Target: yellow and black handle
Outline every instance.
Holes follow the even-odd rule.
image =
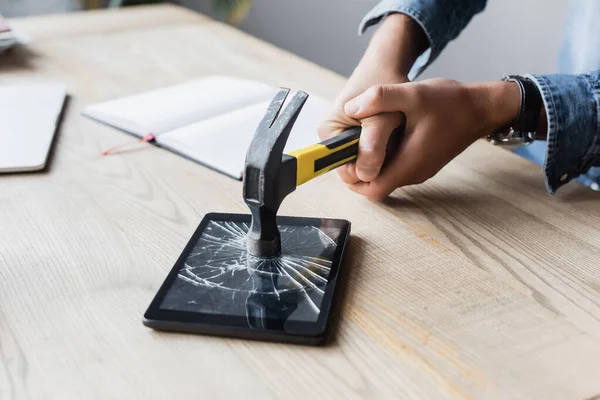
[[[296,176],[296,187],[316,177],[326,173],[340,166],[347,164],[356,160],[358,155],[358,145],[361,134],[361,127],[350,127],[341,134],[333,137],[320,143],[315,144],[296,150],[284,155],[284,160],[296,165],[289,173]],[[388,142],[386,156],[384,163],[384,168],[399,146],[401,138],[404,132],[405,124],[405,120],[403,124],[393,131]]]
[[[358,144],[361,132],[361,127],[352,127],[341,134],[319,143],[314,144],[288,153],[287,155],[296,159],[296,187],[314,178],[332,170],[340,166],[356,160],[358,153]]]

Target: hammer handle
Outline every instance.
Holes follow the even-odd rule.
[[[352,162],[357,159],[358,151],[358,144],[361,132],[361,127],[352,127],[343,132],[342,134],[335,136],[320,143],[315,144],[287,153],[296,159],[297,166],[296,183],[296,187],[314,178],[332,170],[342,165]]]

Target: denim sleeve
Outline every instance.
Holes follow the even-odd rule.
[[[574,75],[531,75],[542,95],[547,115],[547,147],[544,165],[544,173],[546,185],[549,193],[553,194],[563,185],[589,171],[591,167],[600,166],[600,127],[599,123],[600,101],[600,69],[590,74]]]
[[[450,41],[456,38],[474,16],[485,8],[487,0],[383,0],[364,17],[359,28],[359,34],[363,34],[367,28],[376,24],[391,13],[402,13],[414,19],[421,27],[429,40],[430,48],[417,59],[410,72],[409,79],[414,79],[430,64],[435,60]]]

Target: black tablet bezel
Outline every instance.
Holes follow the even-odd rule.
[[[189,332],[272,340],[280,340],[294,342],[303,341],[292,338],[307,338],[307,342],[313,343],[315,339],[322,338],[325,333],[341,264],[350,232],[350,223],[345,220],[296,217],[281,216],[277,218],[278,224],[292,226],[329,226],[340,230],[337,247],[332,260],[332,264],[321,306],[317,322],[286,321],[281,329],[257,329],[249,327],[246,316],[221,315],[186,311],[167,310],[159,308],[164,298],[189,254],[195,246],[209,221],[251,222],[251,216],[246,214],[208,213],[203,219],[158,291],[144,315],[143,321],[145,325],[154,329]]]

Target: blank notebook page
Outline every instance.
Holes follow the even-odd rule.
[[[163,88],[89,106],[82,112],[85,115],[140,137],[152,133],[158,136],[166,132],[252,104],[272,97],[277,89],[273,87],[259,82],[237,78],[216,75]]]
[[[258,125],[263,118],[271,99],[208,119],[167,133],[156,138],[161,145],[207,165],[236,179],[241,179],[247,151]],[[330,103],[317,97],[310,96],[304,106],[290,134],[284,152],[289,152],[319,142],[316,127],[329,109]]]

